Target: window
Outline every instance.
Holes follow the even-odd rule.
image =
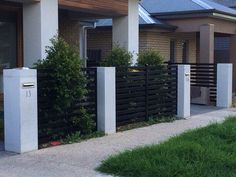
[[[176,61],[176,44],[175,40],[171,40],[170,43],[170,61],[171,63],[175,63]]]
[[[214,55],[215,63],[230,63],[230,37],[228,36],[216,36],[215,39],[215,44]]]
[[[188,56],[189,42],[187,41],[183,41],[182,44],[182,62],[184,63],[188,63],[189,61]]]

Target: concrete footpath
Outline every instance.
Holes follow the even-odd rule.
[[[236,115],[236,109],[233,108],[229,109],[218,109],[214,107],[192,106],[192,116],[185,120],[180,120],[170,123],[164,123],[142,128],[136,129],[99,138],[76,144],[60,146],[41,150],[21,155],[18,155],[4,152],[0,152],[0,177],[95,177],[104,176],[93,170],[95,169],[102,161],[111,155],[134,147],[160,143],[162,141],[166,140],[170,137],[181,133],[187,130],[205,126],[211,123],[223,121],[226,116],[232,115]]]

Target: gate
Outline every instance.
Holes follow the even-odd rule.
[[[120,68],[116,68],[116,108],[117,126],[129,123],[134,122],[149,120],[153,118],[157,118],[170,117],[176,115],[177,109],[177,66],[170,66],[165,65],[158,67],[138,67]]]
[[[217,78],[217,65],[215,64],[191,64],[191,90],[192,94],[191,95],[192,101],[193,103],[206,104],[216,104],[216,100]],[[194,103],[194,98],[197,101],[195,102]],[[196,99],[196,98],[201,98],[197,100]],[[193,92],[198,92],[197,94]],[[199,92],[200,90],[200,94]]]
[[[216,105],[217,79],[217,64],[201,63],[172,63],[169,65],[173,66],[182,65],[180,64],[190,65],[191,67],[191,103],[193,104],[212,105]]]

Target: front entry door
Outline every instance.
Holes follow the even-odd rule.
[[[17,54],[17,40],[16,35],[17,37],[16,28],[16,18],[15,14],[7,13],[0,15],[0,73],[1,71],[0,78],[0,90],[1,94],[3,91],[3,85],[2,76],[3,69],[9,68],[13,68],[17,66],[16,64]]]
[[[0,120],[3,116],[3,69],[12,68],[14,68],[22,66],[22,21],[22,8],[20,4],[8,3],[1,3],[0,1]]]

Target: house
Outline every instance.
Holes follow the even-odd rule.
[[[75,45],[80,46],[81,55],[85,55],[85,49],[86,41],[84,41],[87,28],[94,28],[94,23],[90,19],[109,18],[113,18],[114,22],[113,28],[115,32],[116,42],[126,43],[128,50],[137,51],[138,47],[138,0],[95,0],[97,1],[89,0],[1,0],[0,5],[0,93],[3,92],[2,70],[6,68],[25,67],[30,67],[40,59],[45,58],[45,46],[50,46],[50,39],[59,33],[68,42]],[[132,33],[130,27],[132,24]],[[1,96],[0,100],[2,100],[2,93]]]
[[[230,62],[235,63],[234,68],[235,72],[236,70],[236,10],[233,9],[212,0],[142,0],[139,5],[139,17],[140,29],[139,50],[143,50],[152,48],[159,50],[161,54],[165,57],[166,61],[186,63],[225,63]],[[98,27],[94,30],[90,30],[88,37],[88,48],[90,51],[97,50],[101,50],[101,58],[104,58],[107,52],[111,50],[112,46],[112,27],[111,29],[112,19],[104,19],[98,21]],[[234,84],[234,88],[236,88],[236,81]],[[236,78],[236,72],[234,73],[234,77]]]
[[[108,18],[113,18],[119,26],[114,26],[114,29],[118,28],[117,30],[117,36],[122,29],[122,34],[127,33],[126,39],[131,36],[132,37],[137,38],[137,36],[131,35],[128,29],[129,24],[128,20],[136,21],[135,9],[138,8],[138,0],[118,0],[114,1],[104,0],[91,1],[83,0],[9,0],[4,0],[0,2],[0,29],[1,31],[0,36],[1,42],[0,47],[0,51],[1,67],[33,66],[31,65],[39,59],[46,57],[45,56],[45,46],[50,45],[50,39],[59,32],[68,42],[79,45],[81,39],[83,30],[86,28],[92,27],[91,19]],[[129,9],[134,9],[131,13]],[[127,43],[129,45],[128,40]]]
[[[138,24],[137,19],[139,15],[135,13],[138,11],[138,0],[115,0],[117,1],[103,0],[90,1],[84,0],[6,0],[2,0],[0,3],[0,69],[19,67],[31,67],[37,60],[45,57],[45,46],[50,45],[50,39],[58,33],[64,37],[67,42],[80,46],[81,52],[82,54],[83,52],[83,39],[86,29],[94,27],[93,21],[90,19],[109,18],[113,18],[117,25],[113,26],[116,33],[117,39],[123,40],[129,47],[131,42],[134,50],[138,47],[134,41],[138,41]],[[132,30],[132,36],[129,30],[130,22],[128,21],[133,21],[132,26],[134,26]],[[122,39],[119,37],[122,33],[125,37]],[[137,33],[133,33],[136,29]]]

